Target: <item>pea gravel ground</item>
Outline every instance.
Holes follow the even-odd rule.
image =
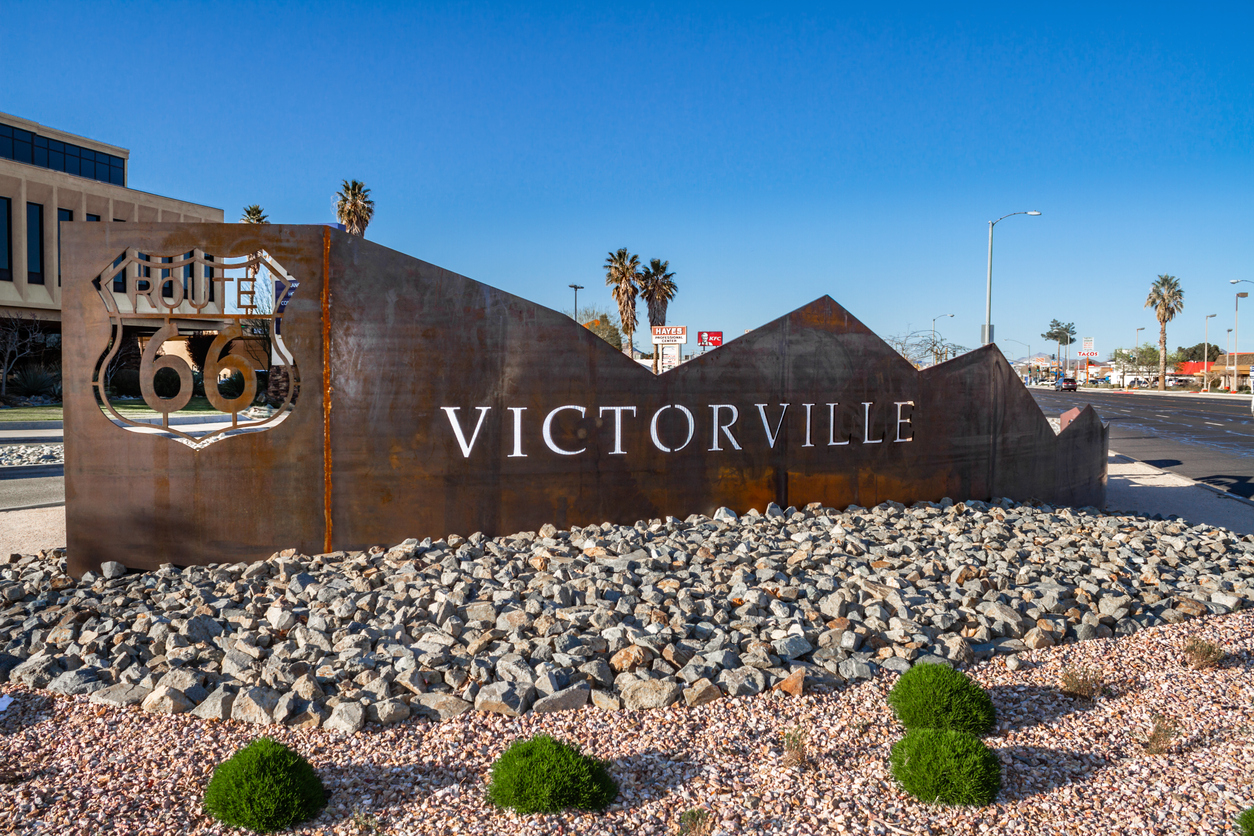
[[[214,765],[254,738],[268,733],[309,757],[330,791],[330,804],[318,818],[293,831],[304,834],[675,834],[679,815],[688,808],[708,809],[713,834],[1159,834],[1234,833],[1233,818],[1254,799],[1254,612],[1240,612],[1141,631],[1131,636],[1031,651],[1022,670],[1011,672],[999,657],[971,668],[971,675],[992,693],[1000,723],[988,740],[1003,762],[1003,787],[995,805],[977,809],[928,807],[898,790],[887,770],[888,749],[902,733],[883,699],[897,676],[883,670],[872,680],[793,698],[778,693],[647,712],[586,710],[512,718],[473,712],[440,724],[416,717],[392,727],[369,726],[353,735],[166,716],[89,704],[86,697],[61,697],[15,685],[0,687],[14,702],[0,717],[0,832],[51,834],[230,834],[201,811],[200,800]],[[484,795],[489,765],[513,740],[547,731],[609,761],[622,793],[608,813],[521,817],[491,808]],[[1099,672],[1108,692],[1094,703],[1062,695],[1056,686],[1065,667]],[[1219,643],[1230,655],[1219,667],[1195,672],[1184,664],[1182,648],[1192,636]],[[1175,724],[1179,732],[1167,754],[1147,755],[1142,744],[1157,714]],[[809,734],[808,765],[796,769],[784,762],[783,733],[798,726]]]

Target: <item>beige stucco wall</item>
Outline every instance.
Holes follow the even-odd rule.
[[[88,214],[99,215],[102,222],[224,222],[224,213],[221,209],[148,193],[7,159],[0,159],[0,196],[11,199],[11,253],[13,281],[0,281],[0,312],[17,311],[56,321],[60,320],[59,254],[57,244],[57,209],[71,210],[74,221],[85,221]],[[29,284],[27,280],[27,203],[43,205],[44,285]],[[0,114],[4,122],[45,136],[118,156],[127,160],[127,174],[129,178],[129,151],[9,116]]]

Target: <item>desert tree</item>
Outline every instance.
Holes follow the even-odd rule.
[[[624,337],[623,351],[632,357],[633,336],[636,328],[636,301],[640,288],[641,269],[638,255],[628,253],[627,248],[621,248],[615,252],[610,252],[604,265],[606,273],[606,285],[612,289],[611,294],[618,307],[621,331]]]
[[[372,220],[374,211],[374,203],[370,196],[370,190],[362,182],[354,180],[345,180],[336,196],[335,208],[337,220],[344,225],[349,234],[362,237],[367,227]]]
[[[674,273],[668,271],[669,262],[655,258],[650,261],[649,267],[640,272],[640,296],[646,301],[648,318],[651,326],[665,326],[668,303],[673,299],[677,291],[677,286],[674,280]],[[653,353],[653,373],[658,374],[659,354],[659,346],[655,345]]]
[[[1158,389],[1165,392],[1166,384],[1167,349],[1166,324],[1182,311],[1184,303],[1183,298],[1184,294],[1177,278],[1170,275],[1160,274],[1152,284],[1144,307],[1153,308],[1160,326],[1159,347],[1159,368]]]

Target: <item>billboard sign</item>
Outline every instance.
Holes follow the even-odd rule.
[[[698,334],[698,345],[704,347],[720,347],[723,343],[723,331],[700,331]]]
[[[651,330],[652,334],[652,345],[682,345],[687,343],[687,330],[686,326],[652,326]]]

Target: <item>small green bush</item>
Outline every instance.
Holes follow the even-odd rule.
[[[995,753],[973,734],[955,730],[921,728],[910,730],[892,749],[890,762],[893,776],[905,791],[923,802],[935,804],[985,806],[993,801],[1001,785],[1000,763]]]
[[[1241,836],[1254,836],[1254,806],[1242,812],[1237,821]]]
[[[902,724],[908,729],[947,729],[982,735],[991,730],[995,722],[995,709],[988,694],[963,673],[940,664],[918,664],[903,674],[890,692],[887,699]]]
[[[326,804],[324,788],[317,774],[305,759],[277,741],[263,737],[252,742],[216,768],[205,794],[204,807],[210,815],[232,827],[243,827],[258,833],[267,833],[285,829],[314,817]]]
[[[568,809],[602,811],[617,797],[617,785],[607,772],[605,763],[583,755],[577,748],[542,734],[525,741],[514,742],[492,766],[488,798],[496,806],[513,809],[522,814],[553,813]]]

